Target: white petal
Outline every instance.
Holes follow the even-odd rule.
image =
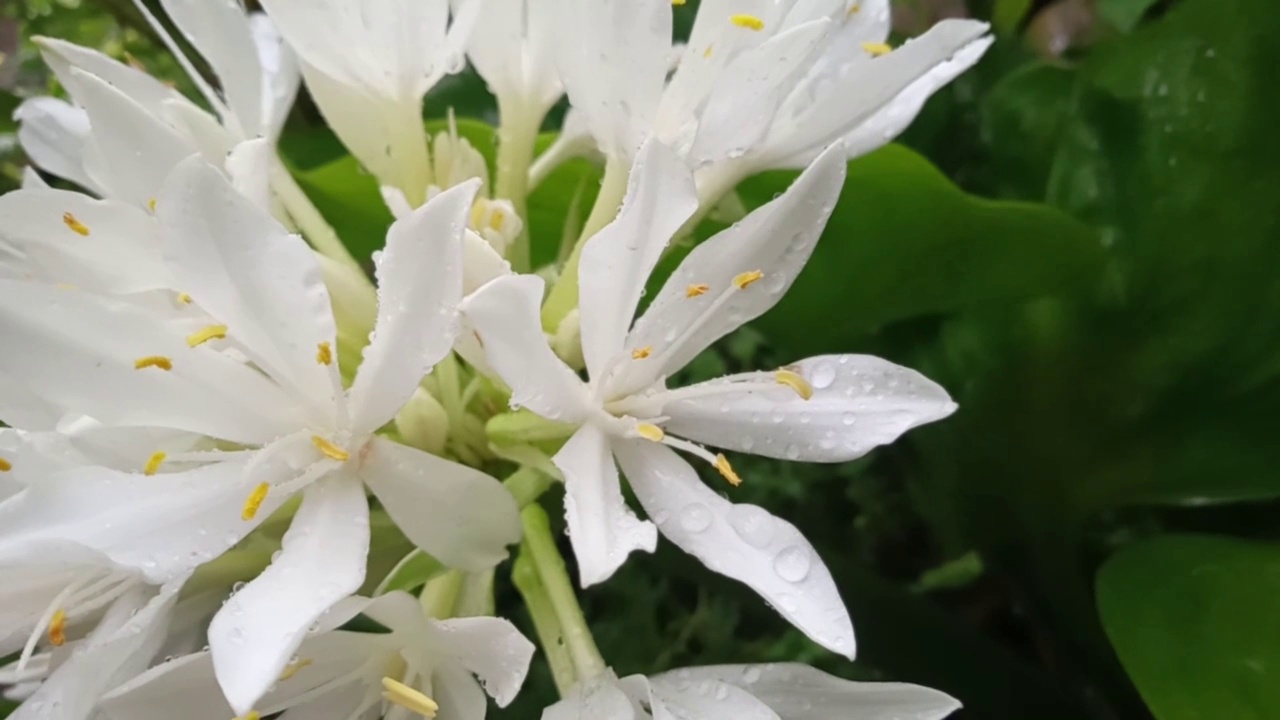
[[[578,269],[582,344],[588,370],[593,379],[602,378],[609,362],[619,355],[650,274],[673,235],[697,211],[698,201],[692,174],[676,154],[659,141],[651,140],[642,147],[631,170],[627,191],[617,218],[591,238],[583,248]]]
[[[876,446],[889,444],[911,428],[949,416],[957,407],[943,388],[915,371],[872,356],[834,355],[810,358],[786,367],[804,378],[814,390],[807,402],[785,385],[765,392],[732,390],[735,379],[754,379],[758,385],[761,373],[729,376],[694,386],[706,389],[724,385],[726,392],[667,404],[662,412],[671,418],[663,427],[672,434],[717,447],[776,458],[814,462],[842,462],[861,457]]]
[[[45,399],[112,424],[180,429],[247,444],[263,444],[300,425],[301,415],[295,403],[259,373],[227,355],[204,346],[189,348],[182,333],[166,326],[132,306],[114,304],[85,292],[12,281],[0,281],[0,321],[5,329],[5,342],[0,344],[0,372],[27,382],[28,387]],[[172,371],[134,367],[139,359],[153,356],[171,359]]]
[[[368,445],[362,460],[360,475],[396,523],[415,544],[448,566],[473,571],[488,569],[507,557],[506,547],[520,540],[519,510],[513,497],[497,480],[479,471],[382,438],[376,438]]]
[[[941,720],[960,708],[960,703],[944,693],[920,686],[902,683],[856,682],[836,677],[799,663],[725,665],[688,668],[658,675],[651,679],[655,687],[667,688],[676,684],[686,684],[709,680],[730,683],[746,690],[789,720]]]
[[[372,432],[388,422],[411,396],[426,373],[450,351],[457,333],[457,306],[462,297],[462,242],[470,209],[480,185],[477,179],[440,193],[408,216],[393,223],[387,234],[386,248],[375,258],[378,287],[378,314],[374,330],[350,392],[352,423],[357,432]]]
[[[488,282],[498,277],[512,274],[511,265],[489,243],[473,231],[467,230],[464,235],[463,250],[463,295],[470,295]]]
[[[14,120],[20,123],[18,140],[28,158],[42,170],[75,183],[93,192],[100,191],[84,170],[84,141],[90,130],[89,118],[83,110],[61,100],[50,97],[38,97],[27,100],[20,104],[14,113]]]
[[[438,632],[438,638],[446,641],[455,662],[480,679],[486,691],[500,707],[505,707],[514,699],[524,682],[535,647],[514,625],[505,619],[489,617],[470,617],[431,622]]]
[[[228,334],[257,365],[286,387],[293,387],[306,399],[327,405],[334,400],[329,368],[317,361],[317,347],[324,342],[333,347],[336,332],[329,295],[324,285],[318,261],[302,239],[290,233],[236,191],[222,174],[198,158],[191,158],[176,169],[158,204],[157,214],[165,233],[165,255],[175,280],[197,305],[228,327]]]
[[[278,137],[292,107],[301,82],[301,73],[296,56],[281,37],[273,21],[265,13],[255,12],[249,15],[250,30],[256,47],[259,65],[263,73],[262,84],[263,95],[261,131],[269,138],[274,139]]]
[[[605,676],[587,680],[574,686],[567,697],[545,709],[540,720],[638,720],[636,709],[631,699],[617,686],[617,680],[610,671]]]
[[[30,271],[44,281],[74,285],[82,289],[113,294],[126,294],[171,287],[173,283],[161,258],[158,228],[149,214],[134,206],[114,201],[99,201],[81,193],[50,189],[23,189],[0,196],[0,237],[26,252]],[[87,234],[73,231],[66,219],[68,214],[84,228]]]
[[[261,125],[262,111],[261,69],[258,63],[258,55],[245,12],[239,0],[164,0],[161,4],[172,21],[210,65],[218,77],[220,86],[230,108],[234,112],[246,139],[263,134]]]
[[[534,114],[553,104],[563,91],[554,65],[555,25],[553,12],[531,11],[536,0],[477,0],[485,23],[481,32],[472,32],[467,51],[473,65],[502,105],[515,108],[532,104]]]
[[[166,100],[181,96],[175,91],[147,73],[115,60],[96,50],[55,38],[41,37],[35,40],[45,62],[78,102],[83,105],[84,101],[79,97],[79,78],[71,70],[76,68],[99,78],[122,92],[134,101],[154,111]]]
[[[434,670],[430,686],[423,690],[430,690],[429,695],[439,704],[439,718],[465,718],[471,720],[482,720],[485,716],[487,701],[479,683],[464,669],[458,665],[446,664]]]
[[[0,371],[0,422],[13,427],[20,427],[35,431],[52,429],[65,412],[64,408],[34,392],[28,382]]]
[[[555,356],[541,328],[540,312],[544,283],[541,278],[531,275],[513,275],[496,279],[471,295],[463,302],[463,312],[483,346],[490,365],[512,390],[511,405],[527,407],[545,418],[566,422],[579,422],[590,413],[586,387],[572,370]]]
[[[614,440],[614,452],[633,490],[664,536],[703,562],[708,568],[745,583],[767,600],[780,614],[817,643],[852,659],[855,647],[851,622],[831,575],[810,544],[793,525],[754,505],[731,503],[703,484],[692,467],[668,447],[645,440]]]
[[[651,347],[652,357],[631,361],[609,385],[608,397],[636,391],[677,370],[718,339],[773,307],[782,297],[806,263],[838,198],[845,175],[845,158],[838,147],[823,153],[780,197],[759,208],[733,226],[696,247],[676,269],[626,340],[628,347]],[[733,282],[740,274],[757,271],[763,273],[763,278],[740,289]],[[694,285],[707,285],[705,293],[691,298],[687,289]]]
[[[265,214],[270,214],[272,210],[272,195],[270,184],[272,165],[276,160],[274,147],[267,139],[254,139],[237,144],[226,157],[225,169],[234,188]]]
[[[700,718],[723,717],[738,720],[780,720],[779,714],[751,693],[733,685],[713,678],[706,678],[691,682],[678,672],[673,673],[679,680],[663,683],[657,677],[651,680],[651,702],[654,720],[682,720],[686,718]],[[787,716],[787,720],[796,720],[806,716],[800,715]]]
[[[651,522],[639,520],[625,502],[607,437],[603,430],[592,424],[585,424],[578,430],[552,459],[564,476],[566,491],[564,502],[569,535],[579,567],[580,584],[585,587],[607,580],[634,550],[653,552],[657,541],[657,529]]]
[[[264,572],[229,599],[210,624],[209,639],[216,675],[231,706],[241,715],[249,712],[279,677],[303,641],[312,623],[342,598],[356,591],[363,582],[369,543],[368,505],[361,485],[347,474],[337,473],[309,487],[284,539],[281,553]]]

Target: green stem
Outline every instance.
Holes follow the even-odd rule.
[[[454,616],[458,600],[463,588],[463,584],[465,577],[463,572],[459,570],[452,570],[428,580],[420,596],[421,605],[428,616],[438,619],[447,619]]]
[[[522,596],[526,607],[533,621],[539,641],[547,658],[559,695],[565,698],[576,682],[577,675],[556,613],[546,589],[528,552],[523,547],[513,565],[512,576],[513,583]]]
[[[553,287],[542,309],[542,319],[544,330],[554,333],[565,316],[579,305],[578,267],[583,246],[597,232],[614,219],[625,194],[629,165],[625,160],[610,158],[606,166],[600,191],[580,236],[556,283]]]
[[[541,471],[524,465],[502,482],[515,498],[519,506],[523,508],[534,502],[554,483],[554,479]]]
[[[591,632],[577,600],[574,588],[551,532],[549,519],[539,504],[529,504],[521,512],[524,530],[522,554],[527,553],[532,561],[559,622],[567,649],[572,659],[578,680],[586,680],[605,672],[606,666],[594,642]]]
[[[511,201],[520,218],[524,221],[524,228],[507,252],[507,258],[516,272],[529,272],[531,264],[531,254],[527,207],[528,183],[528,168],[532,162],[539,128],[543,115],[521,104],[500,103],[501,123],[497,131],[496,179],[494,197]]]
[[[271,187],[289,215],[305,237],[318,252],[336,261],[350,266],[363,274],[358,263],[350,253],[337,234],[281,162],[277,159],[273,164],[270,181]]]

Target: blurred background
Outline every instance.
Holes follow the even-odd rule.
[[[847,466],[816,466],[734,457],[745,482],[733,499],[761,504],[800,527],[823,555],[851,609],[861,646],[855,664],[832,657],[807,641],[745,588],[711,573],[667,544],[653,556],[636,555],[612,581],[583,594],[602,651],[620,675],[697,664],[798,660],[846,677],[911,681],[941,688],[965,702],[964,720],[1262,719],[1280,717],[1280,420],[1280,99],[1280,13],[1265,0],[901,0],[895,4],[896,42],[946,16],[989,19],[998,40],[981,64],[935,97],[899,143],[853,163],[842,200],[811,264],[781,306],[694,363],[689,380],[831,352],[871,352],[921,370],[947,387],[961,405],[957,415]],[[9,0],[0,11],[0,190],[16,187],[24,164],[10,115],[22,98],[59,91],[30,42],[31,35],[55,35],[97,48],[183,86],[188,83],[127,0]],[[373,186],[303,98],[281,146],[298,179],[363,258],[379,244],[389,219]],[[473,73],[451,77],[428,96],[426,116],[495,119],[492,100]],[[591,191],[597,170],[580,161],[558,171],[530,200],[533,206],[563,207],[579,187]],[[548,672],[539,666],[526,693],[500,717],[533,718],[555,696]],[[771,199],[794,174],[773,172],[745,182],[733,204],[740,211]],[[550,261],[560,236],[554,213],[530,219],[541,260]],[[501,579],[499,606],[520,617],[518,597]],[[478,147],[493,147],[482,125],[462,122]],[[686,34],[697,2],[675,10]]]

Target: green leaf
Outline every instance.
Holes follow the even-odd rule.
[[[1156,4],[1159,0],[1098,0],[1097,9],[1103,18],[1115,28],[1126,33],[1132,31],[1139,23],[1150,8]]]
[[[765,335],[798,357],[825,351],[847,351],[865,334],[885,324],[917,316],[953,312],[985,304],[1014,302],[1071,289],[1091,279],[1104,260],[1103,251],[1090,229],[1053,208],[1037,204],[990,201],[964,194],[924,158],[901,146],[892,145],[853,162],[839,202],[811,260],[778,306],[756,322]],[[772,172],[746,180],[738,190],[749,206],[760,206],[785,189],[796,173]]]
[[[1098,574],[1097,601],[1103,624],[1125,668],[1158,720],[1270,720],[1280,705],[1280,613],[1276,613],[1276,598],[1280,596],[1280,546],[1204,535],[1169,535],[1128,547],[1107,562]]]

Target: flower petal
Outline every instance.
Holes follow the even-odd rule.
[[[817,643],[852,659],[855,647],[851,622],[831,575],[810,544],[793,525],[754,505],[730,503],[704,485],[692,467],[668,447],[646,440],[614,440],[614,452],[633,490],[664,536],[703,562],[708,568],[745,583],[771,604],[780,614]]]
[[[751,213],[741,221],[695,248],[674,272],[626,340],[629,347],[650,347],[653,357],[631,361],[610,385],[606,395],[612,397],[640,390],[683,367],[692,358],[721,337],[772,308],[786,292],[807,261],[838,198],[845,175],[845,159],[839,148],[832,148],[815,161],[781,196]],[[757,282],[743,283],[747,273],[762,273]],[[693,287],[703,291],[694,296]]]
[[[292,107],[301,83],[301,73],[297,59],[292,50],[284,41],[274,23],[265,13],[253,12],[248,15],[250,27],[263,77],[262,123],[260,131],[273,141],[278,137]]]
[[[499,707],[505,707],[514,699],[524,682],[535,647],[514,625],[505,619],[489,617],[468,617],[431,622],[437,631],[438,638],[445,641],[454,660],[469,672],[479,678],[485,690],[495,701]]]
[[[650,697],[654,720],[681,720],[685,718],[713,717],[718,716],[731,717],[735,720],[780,720],[779,714],[748,691],[714,678],[705,678],[693,683],[683,679],[662,683],[655,677],[651,682],[651,693]],[[804,713],[788,716],[787,720],[797,720],[808,717]],[[683,678],[679,671],[667,674]]]
[[[699,207],[692,174],[677,155],[660,141],[650,140],[640,150],[631,171],[626,195],[616,219],[587,241],[582,251],[578,273],[581,300],[580,307],[582,346],[588,370],[593,379],[602,378],[610,362],[619,356],[647,281],[671,238]]]
[[[352,425],[358,433],[371,432],[388,422],[411,397],[425,374],[450,351],[457,333],[457,306],[462,297],[462,243],[469,212],[481,182],[478,178],[440,193],[408,216],[393,223],[388,233],[385,249],[375,257],[378,286],[378,314],[374,330],[350,392]]]
[[[368,506],[361,484],[349,475],[339,472],[316,482],[307,491],[287,533],[280,554],[266,570],[228,600],[209,625],[209,641],[216,675],[227,699],[238,715],[248,714],[279,677],[307,635],[310,626],[330,607],[359,588],[364,578],[369,542]]]
[[[729,376],[692,386],[696,388],[724,387],[724,392],[667,404],[662,412],[671,418],[663,427],[672,434],[709,445],[769,457],[810,462],[843,462],[860,457],[875,447],[891,443],[909,429],[947,417],[957,408],[943,388],[915,371],[872,356],[858,355],[834,355],[809,358],[786,367],[806,380],[814,393],[807,401],[782,384],[770,391],[732,390],[734,380],[757,379],[761,373]]]
[[[520,540],[519,510],[513,497],[497,480],[479,471],[382,438],[376,438],[368,445],[361,462],[360,475],[407,537],[422,549],[448,566],[471,571],[488,569],[508,557],[506,547]]]
[[[467,50],[472,63],[498,101],[514,109],[529,105],[541,110],[553,105],[563,91],[554,63],[556,28],[553,14],[545,11],[532,11],[530,0],[475,0],[485,24],[481,32],[472,32]]]
[[[244,138],[248,139],[262,134],[262,71],[258,61],[258,54],[244,9],[239,0],[165,0],[161,3],[172,22],[204,58],[217,75],[222,92],[235,115]]]
[[[42,58],[61,83],[82,106],[84,101],[79,97],[79,77],[72,72],[74,68],[99,78],[123,93],[135,102],[155,112],[165,100],[181,97],[179,93],[145,72],[115,60],[96,50],[55,38],[39,37],[34,40],[41,52]]]
[[[189,348],[181,332],[164,325],[141,310],[80,291],[0,279],[0,321],[5,329],[5,342],[0,344],[0,372],[23,380],[29,389],[47,400],[110,424],[180,429],[247,444],[264,444],[301,425],[298,406],[260,373],[225,354],[205,347]],[[172,369],[135,367],[140,358],[168,358]]]
[[[484,718],[488,703],[478,681],[459,665],[445,664],[435,669],[430,680],[430,685],[422,689],[430,689],[430,694],[439,706],[439,718]]]
[[[552,459],[564,476],[566,492],[564,502],[569,535],[579,567],[580,584],[585,587],[607,580],[634,550],[654,552],[657,540],[657,528],[650,522],[638,519],[625,502],[607,437],[603,430],[592,424],[582,426]]]
[[[317,348],[323,343],[334,344],[336,331],[329,297],[316,256],[299,237],[290,233],[237,192],[222,174],[197,157],[182,163],[174,172],[158,204],[157,216],[164,231],[165,253],[172,276],[197,305],[228,327],[228,334],[253,361],[279,383],[324,410],[334,401],[329,368],[317,360]]]
[[[34,392],[28,382],[0,371],[0,423],[13,427],[25,428],[33,431],[52,430],[65,412],[63,408]]]
[[[638,720],[636,708],[632,701],[617,684],[617,679],[610,670],[605,676],[589,679],[574,686],[564,699],[546,708],[541,716],[542,720]]]
[[[271,214],[273,197],[270,185],[272,165],[276,160],[275,147],[268,140],[260,138],[239,143],[226,154],[225,169],[234,189],[265,214]]]
[[[100,190],[84,171],[84,141],[90,130],[89,118],[83,110],[59,99],[48,97],[37,97],[22,102],[14,112],[14,120],[20,123],[18,140],[29,160],[44,171],[65,179],[100,195]]]
[[[587,389],[577,375],[554,354],[542,331],[539,311],[544,287],[543,279],[532,275],[513,275],[495,279],[463,301],[462,310],[483,346],[490,365],[512,390],[511,405],[527,407],[545,418],[566,422],[579,422],[590,414]]]
[[[941,720],[960,708],[960,703],[943,692],[920,686],[903,683],[857,682],[836,677],[800,663],[704,666],[673,671],[650,678],[653,685],[664,690],[674,685],[718,681],[735,685],[749,692],[788,720],[837,718],[852,720]]]

